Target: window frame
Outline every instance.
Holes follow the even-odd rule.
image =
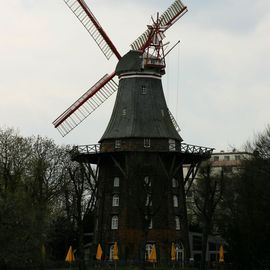
[[[174,139],[169,139],[168,141],[169,147],[169,151],[176,151],[176,140]]]
[[[147,90],[146,86],[145,85],[141,85],[141,93],[142,95],[146,95],[148,91]]]
[[[151,139],[149,138],[144,138],[144,148],[150,148],[151,146]]]
[[[112,206],[114,207],[118,207],[120,204],[120,199],[118,194],[114,194],[112,198]]]
[[[176,230],[181,230],[181,227],[180,220],[179,216],[175,216],[175,226]]]
[[[116,139],[115,142],[115,147],[116,149],[120,149],[121,147],[121,140],[120,139]]]
[[[172,186],[173,188],[177,188],[178,186],[178,181],[174,176],[172,179]]]
[[[145,260],[148,261],[148,259],[152,251],[153,247],[153,243],[147,243],[145,246]]]
[[[151,180],[149,176],[145,176],[144,179],[144,183],[146,187],[151,187],[152,183],[151,184]]]
[[[173,195],[173,206],[174,208],[178,208],[179,206],[179,201],[177,195]]]
[[[151,207],[152,205],[151,193],[147,193],[146,197],[145,206],[147,207]]]
[[[118,230],[119,226],[119,217],[117,215],[113,215],[111,219],[111,230]]]
[[[113,187],[119,187],[120,185],[120,178],[116,176],[115,178],[114,176]]]

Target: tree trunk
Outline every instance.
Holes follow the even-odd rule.
[[[83,224],[81,221],[78,225],[78,256],[79,266],[79,270],[85,270],[85,266],[84,253],[84,237]]]
[[[210,231],[208,225],[205,225],[203,229],[202,240],[202,249],[200,265],[200,270],[206,270],[208,268],[207,265],[208,261],[206,257],[207,255],[207,250],[209,231]]]

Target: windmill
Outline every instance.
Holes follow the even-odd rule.
[[[114,93],[117,90],[118,86],[114,79],[116,75],[115,71],[108,74],[106,74],[75,102],[54,121],[53,124],[64,137],[67,134],[83,121]],[[144,65],[151,65],[154,61],[165,68],[165,56],[164,47],[161,41],[165,38],[164,32],[174,24],[188,9],[180,1],[175,1],[161,16],[157,16],[156,20],[152,19],[153,24],[148,26],[147,30],[131,44],[132,50],[138,50],[142,52],[144,56]],[[96,43],[106,58],[109,59],[114,54],[119,61],[122,57],[96,18],[83,0],[63,0],[83,25]],[[178,130],[180,130],[171,113],[170,115],[173,121]]]
[[[213,149],[183,143],[182,139],[179,133],[180,129],[167,107],[163,91],[161,79],[165,72],[167,51],[163,42],[167,30],[188,11],[186,7],[180,0],[175,0],[171,6],[163,13],[152,19],[152,23],[148,25],[146,31],[131,44],[131,49],[122,57],[96,18],[83,0],[63,0],[83,25],[92,37],[104,55],[108,59],[114,54],[119,61],[114,71],[104,76],[52,123],[64,137],[92,113],[117,90],[117,96],[111,118],[105,131],[98,144],[81,146],[76,146],[71,153],[73,160],[81,163],[94,164],[97,169],[91,173],[98,185],[96,216],[95,243],[100,243],[109,255],[112,251],[114,242],[119,243],[119,257],[125,261],[136,260],[145,256],[140,253],[154,244],[159,252],[159,260],[164,262],[170,260],[168,251],[172,243],[179,243],[185,247],[185,257],[189,258],[188,224],[185,203],[186,193],[189,189],[201,162],[209,158]],[[183,175],[183,164],[188,164],[187,174]]]

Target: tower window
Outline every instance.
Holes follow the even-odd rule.
[[[175,151],[176,149],[176,143],[174,139],[169,139],[169,151]]]
[[[173,195],[173,205],[174,207],[178,207],[178,197],[175,195]]]
[[[176,230],[180,230],[180,221],[179,216],[175,216],[175,222]]]
[[[112,202],[112,206],[116,206],[115,207],[119,206],[119,197],[116,193],[114,196],[113,194]]]
[[[152,229],[153,227],[152,217],[145,216],[145,220],[148,224],[148,229]]]
[[[172,178],[172,187],[174,188],[178,187],[178,182],[176,178]]]
[[[175,245],[176,255],[176,261],[180,261],[182,263],[184,260],[184,250],[183,245],[181,242]]]
[[[147,89],[145,85],[142,85],[141,88],[141,94],[145,94],[143,95],[147,94]]]
[[[122,111],[122,116],[126,116],[126,110],[125,107]]]
[[[144,147],[146,148],[150,148],[151,144],[150,142],[150,138],[145,138],[144,141]]]
[[[165,114],[164,115],[164,111],[165,110],[161,109],[161,114],[163,118]]]
[[[118,229],[118,216],[113,216],[111,222],[111,229],[114,230]]]
[[[151,194],[147,193],[145,205],[146,207],[151,206],[152,206],[152,201]]]
[[[120,148],[121,146],[121,140],[117,139],[115,141],[115,148]]]
[[[147,245],[146,243],[145,250],[145,260],[149,260],[148,259],[151,253],[153,246],[153,244],[148,243]]]
[[[150,217],[149,226],[148,224],[148,229],[152,229],[153,227],[152,217],[151,219]]]
[[[113,260],[114,250],[114,244],[112,244],[111,246],[110,244],[109,253],[109,260],[113,261],[111,260]]]
[[[115,187],[119,187],[120,181],[119,182],[119,177],[114,177],[114,181],[113,186]]]
[[[144,182],[146,187],[151,187],[151,181],[149,176],[145,176],[144,178]]]

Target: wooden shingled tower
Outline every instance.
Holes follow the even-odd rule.
[[[95,165],[98,188],[96,215],[96,225],[94,235],[95,246],[100,244],[107,258],[112,259],[114,243],[117,242],[120,260],[127,263],[147,260],[154,244],[157,251],[157,262],[166,263],[171,259],[170,251],[173,242],[177,249],[176,260],[189,260],[188,224],[186,209],[186,192],[195,176],[199,165],[202,161],[210,157],[212,149],[185,144],[179,134],[180,130],[166,103],[162,86],[162,77],[165,72],[165,60],[166,52],[163,45],[164,33],[188,10],[181,1],[177,0],[162,14],[152,18],[152,24],[147,26],[147,30],[131,44],[131,50],[122,57],[97,20],[83,0],[64,0],[68,6],[82,23],[107,58],[114,54],[119,60],[115,70],[109,75],[104,76],[69,108],[52,123],[60,132],[64,136],[80,123],[117,90],[117,95],[113,111],[108,125],[98,144],[75,147],[72,152],[72,159],[78,162]],[[187,175],[183,175],[183,164],[189,164]]]

